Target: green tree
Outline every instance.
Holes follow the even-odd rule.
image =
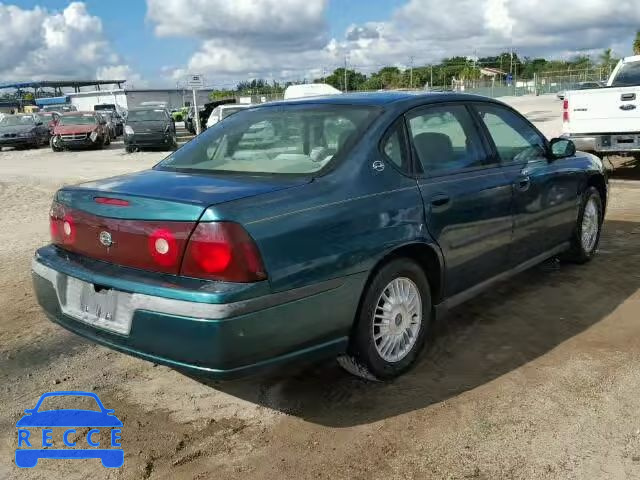
[[[638,30],[636,34],[636,36],[633,43],[633,51],[635,55],[640,55],[640,30]]]
[[[346,72],[347,90],[349,91],[362,90],[367,78],[364,74],[347,68]],[[341,67],[336,69],[333,73],[325,78],[324,82],[339,90],[345,90],[345,69]]]

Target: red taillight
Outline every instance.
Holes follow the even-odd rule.
[[[254,242],[245,230],[239,224],[228,222],[199,223],[189,240],[182,265],[181,274],[186,276],[233,282],[253,282],[266,279],[266,275],[260,254]]]
[[[130,205],[129,201],[116,198],[104,197],[94,197],[94,200],[96,203],[109,205],[116,206],[120,206],[124,207]]]
[[[569,122],[570,119],[569,114],[569,102],[566,98],[563,102],[563,122]]]
[[[70,212],[66,211],[64,206],[56,202],[54,202],[51,208],[50,215],[50,230],[52,242],[55,244],[64,245],[70,245],[75,242],[77,229],[74,219]]]

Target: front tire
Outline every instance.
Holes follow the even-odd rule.
[[[61,140],[59,136],[52,136],[50,139],[50,146],[53,152],[61,152],[63,149]]]
[[[350,340],[347,355],[338,359],[340,365],[352,374],[371,380],[389,380],[397,377],[407,371],[416,360],[423,347],[427,331],[431,318],[432,305],[428,279],[420,266],[408,258],[399,258],[384,265],[374,276],[363,295],[358,315]]]
[[[599,244],[603,219],[603,202],[599,192],[595,187],[591,186],[584,192],[575,229],[572,235],[571,242],[571,246],[568,252],[564,255],[564,259],[571,262],[581,264],[588,262],[596,255]]]

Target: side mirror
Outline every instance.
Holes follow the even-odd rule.
[[[576,152],[575,144],[571,140],[563,138],[556,138],[551,140],[550,145],[550,153],[551,159],[559,159],[573,156]]]

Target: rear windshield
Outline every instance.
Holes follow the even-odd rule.
[[[636,86],[640,86],[640,61],[634,62],[623,64],[621,68],[613,80],[612,85],[613,87]]]
[[[226,120],[215,125],[174,153],[157,166],[162,169],[265,174],[309,174],[319,171],[335,157],[347,150],[360,136],[379,112],[379,108],[344,105],[310,105],[306,104],[256,108],[244,110],[234,114]]]
[[[34,117],[30,115],[12,115],[6,116],[0,121],[0,126],[8,126],[29,125],[33,125],[35,122]]]
[[[225,108],[221,110],[221,118],[223,119],[227,117],[244,109],[246,107],[233,107],[229,108]]]
[[[64,126],[65,125],[91,125],[96,123],[96,119],[94,115],[90,114],[80,114],[78,115],[63,115],[60,119],[59,124]]]
[[[129,111],[127,118],[128,121],[160,121],[166,119],[165,110],[160,109],[149,110]]]

